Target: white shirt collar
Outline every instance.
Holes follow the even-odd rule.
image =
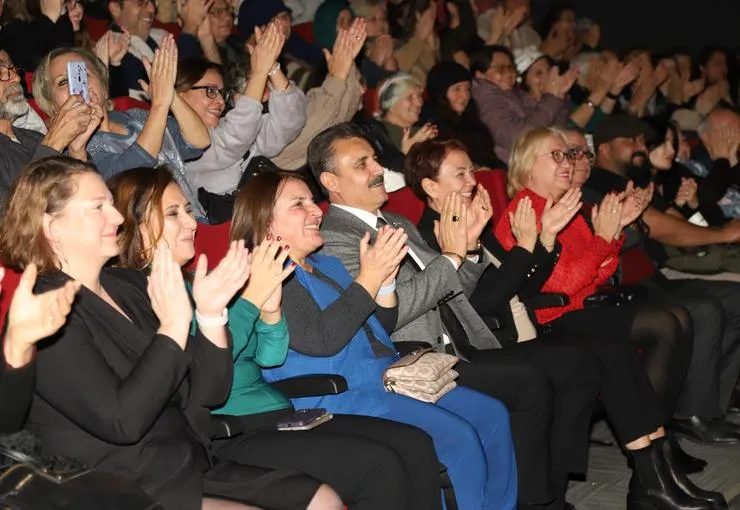
[[[372,228],[376,230],[377,220],[378,217],[382,217],[385,219],[382,214],[378,210],[378,214],[373,213],[357,208],[344,205],[335,204],[331,204],[331,206],[336,207],[345,211],[351,214],[359,219],[365,223]]]

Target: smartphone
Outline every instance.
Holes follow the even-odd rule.
[[[85,103],[89,103],[88,77],[86,63],[83,61],[71,61],[67,63],[68,86],[70,95],[78,95],[83,97]]]
[[[321,424],[326,422],[333,418],[333,414],[329,413],[323,408],[312,408],[310,409],[302,409],[298,410],[290,416],[283,420],[277,423],[277,430],[282,431],[288,431],[309,430],[314,428]]]

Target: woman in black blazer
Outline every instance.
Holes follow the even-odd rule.
[[[67,157],[46,158],[28,166],[18,178],[7,205],[0,241],[5,264],[23,268],[34,262],[41,273],[37,286],[41,291],[57,288],[74,279],[82,284],[65,328],[40,344],[36,359],[38,377],[27,423],[48,453],[76,458],[96,469],[134,480],[166,510],[234,509],[269,508],[320,508],[341,509],[341,501],[329,487],[296,471],[263,469],[241,465],[227,457],[213,457],[208,436],[209,408],[222,402],[230,388],[232,372],[230,341],[223,319],[224,307],[248,277],[247,253],[241,245],[241,266],[227,274],[215,271],[194,286],[197,324],[191,336],[191,305],[180,270],[166,245],[157,248],[149,281],[136,271],[103,268],[118,252],[117,231],[122,219],[103,180],[93,166]]]
[[[79,288],[79,283],[70,281],[61,288],[38,295],[33,295],[33,287],[36,281],[37,270],[35,265],[31,263],[25,270],[13,296],[7,318],[7,328],[2,340],[3,358],[0,362],[0,434],[9,434],[19,431],[23,425],[32,399],[35,376],[35,344],[40,340],[55,333],[63,325],[70,310],[75,294]],[[4,270],[0,267],[0,282],[4,276]]]
[[[572,219],[580,209],[580,191],[571,190],[549,208],[549,219],[544,216],[539,226],[534,220],[534,210],[528,197],[522,200],[510,219],[515,236],[520,244],[505,257],[495,260],[502,249],[491,242],[492,235],[483,234],[477,241],[478,248],[468,252],[468,256],[487,257],[494,262],[476,287],[471,302],[480,314],[506,312],[512,317],[517,341],[502,339],[503,349],[526,356],[548,373],[556,393],[565,384],[562,365],[572,354],[571,349],[587,350],[601,369],[601,399],[618,436],[632,456],[634,473],[630,484],[629,507],[651,504],[654,508],[727,508],[723,495],[698,488],[686,476],[686,472],[701,469],[706,463],[685,453],[674,439],[666,435],[662,425],[665,415],[673,412],[673,408],[665,410],[634,347],[627,342],[545,330],[537,328],[532,314],[517,298],[521,291],[531,294],[548,278],[557,259],[558,250],[556,236]],[[418,228],[428,244],[438,250],[434,221],[448,221],[452,203],[458,204],[454,211],[464,229],[467,216],[474,217],[468,224],[490,219],[490,200],[482,187],[475,184],[474,167],[463,144],[456,141],[439,142],[432,140],[415,145],[408,154],[404,170],[406,183],[428,204]],[[577,440],[578,429],[573,427],[563,430],[561,442]],[[483,229],[490,233],[490,225]],[[482,229],[470,228],[475,233]]]

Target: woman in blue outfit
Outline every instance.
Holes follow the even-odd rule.
[[[399,357],[387,333],[396,325],[397,299],[394,289],[397,269],[407,250],[405,232],[387,227],[381,229],[373,246],[364,238],[359,248],[361,255],[361,271],[354,280],[336,258],[315,254],[323,243],[319,230],[322,214],[306,184],[294,175],[262,174],[248,183],[237,196],[231,230],[231,240],[274,237],[289,246],[291,259],[298,267],[283,286],[283,303],[290,336],[290,350],[283,366],[263,372],[267,380],[277,380],[307,373],[337,373],[347,378],[349,389],[345,394],[295,400],[296,407],[323,407],[334,413],[366,415],[394,420],[417,426],[431,435],[441,461],[447,466],[460,508],[501,510],[516,508],[517,481],[515,461],[507,410],[498,400],[458,386],[433,405],[384,390],[381,372]]]

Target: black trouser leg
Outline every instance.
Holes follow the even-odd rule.
[[[550,435],[552,419],[552,390],[547,377],[542,370],[531,364],[512,361],[510,356],[504,354],[503,350],[478,351],[472,363],[460,362],[453,368],[459,373],[458,384],[491,396],[501,401],[509,409],[512,435],[515,449],[519,482],[519,503],[523,505],[535,503],[547,503],[554,498],[550,477],[551,462],[550,457]]]

